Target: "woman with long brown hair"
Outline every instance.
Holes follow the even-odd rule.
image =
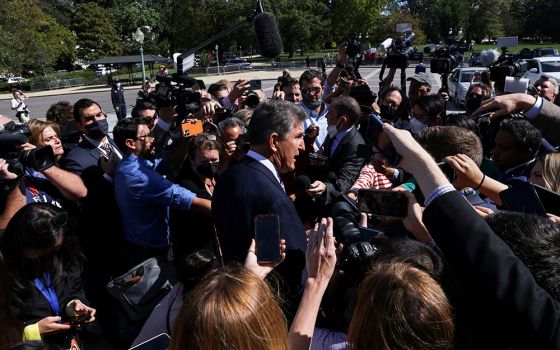
[[[277,301],[265,282],[254,273],[242,267],[230,267],[211,272],[186,298],[175,328],[169,350],[198,349],[215,350],[222,349],[289,349],[288,332],[285,319]]]
[[[370,350],[409,349],[443,350],[453,348],[454,326],[451,307],[445,294],[439,284],[427,273],[405,262],[393,261],[376,264],[373,269],[361,284],[359,294],[350,326],[348,336],[351,349],[356,350],[366,349]]]

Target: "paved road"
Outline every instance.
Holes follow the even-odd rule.
[[[109,116],[110,131],[116,122],[116,116],[112,107],[110,96],[110,90],[107,86],[106,91],[88,91],[91,89],[85,88],[81,89],[79,93],[67,94],[63,94],[63,90],[60,95],[44,96],[40,96],[29,98],[26,102],[33,117],[44,119],[47,109],[54,103],[61,100],[67,100],[73,103],[82,98],[89,98],[99,103]],[[379,86],[379,76],[380,68],[376,67],[361,67],[360,72],[367,81],[372,90],[377,91]],[[15,114],[10,108],[10,100],[0,100],[0,115],[6,115],[15,118]],[[137,94],[137,88],[132,87],[125,90],[125,99],[128,105],[134,105]],[[271,96],[274,84],[276,83],[276,79],[267,79],[262,82],[263,89],[267,97]],[[432,91],[437,91],[441,85],[439,74],[432,74],[432,80],[434,84]],[[459,112],[451,102],[447,109],[452,113]],[[414,76],[414,68],[412,67],[406,70],[407,77]],[[250,72],[246,74],[248,78],[253,78],[259,74],[259,72]],[[271,77],[277,75],[267,72],[261,74]],[[209,77],[206,81],[215,81],[218,77]],[[400,85],[400,81],[395,80],[395,85]],[[127,112],[130,114],[132,107],[128,107]],[[228,78],[227,74],[218,78]],[[237,79],[238,75],[234,77]]]

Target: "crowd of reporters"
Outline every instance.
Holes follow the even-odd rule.
[[[0,347],[23,349],[22,340],[38,340],[68,348],[73,340],[86,349],[126,348],[141,345],[164,333],[170,336],[169,349],[345,349],[557,348],[560,344],[560,315],[557,254],[560,217],[560,202],[545,208],[552,211],[540,216],[508,211],[502,192],[531,182],[560,197],[560,107],[553,104],[559,88],[544,76],[537,84],[537,94],[503,94],[483,77],[468,88],[465,115],[446,114],[447,91],[432,91],[432,77],[421,67],[411,79],[408,94],[387,82],[377,94],[359,75],[341,49],[336,66],[329,73],[307,70],[297,80],[285,70],[269,98],[248,80],[216,82],[205,89],[192,79],[173,84],[162,79],[154,91],[145,88],[129,117],[120,119],[110,135],[103,107],[89,99],[53,104],[45,121],[33,119],[24,126],[4,125],[6,135],[24,134],[28,139],[18,143],[19,153],[3,151],[0,163],[4,202],[0,225],[4,230],[0,240]],[[172,264],[176,283],[142,318],[132,320],[105,288],[111,280],[153,257]],[[254,227],[241,225],[252,201],[279,214],[282,227],[281,258],[270,265],[256,261]],[[363,190],[399,191],[407,200],[407,214],[400,218],[361,212],[356,205]],[[250,158],[272,166],[268,175],[280,187],[263,187],[256,181],[243,184],[243,166],[251,167]],[[50,150],[24,157],[30,149]],[[275,202],[258,202],[257,197]]]

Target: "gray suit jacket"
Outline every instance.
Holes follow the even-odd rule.
[[[554,143],[555,146],[560,144],[560,107],[556,105],[551,102],[544,100],[542,108],[540,114],[530,122],[538,129],[539,129],[546,138]]]

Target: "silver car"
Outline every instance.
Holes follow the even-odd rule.
[[[456,105],[459,107],[465,104],[465,100],[466,94],[471,83],[480,83],[480,73],[489,70],[485,67],[460,67],[451,72],[448,78],[448,86],[450,98],[454,100]]]

